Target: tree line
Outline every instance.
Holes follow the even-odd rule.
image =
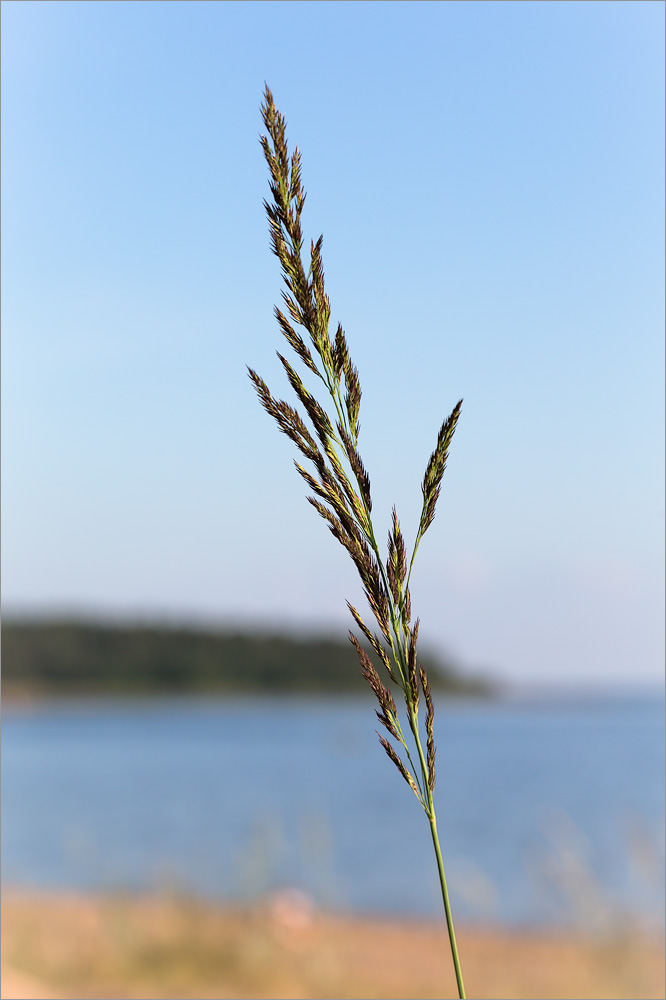
[[[360,674],[356,653],[348,642],[327,637],[298,639],[284,635],[162,626],[96,624],[72,621],[13,622],[2,626],[2,679],[5,692],[60,694],[233,693],[310,693],[363,691],[367,686]],[[422,657],[433,688],[459,694],[489,694],[488,682],[463,676],[453,666],[430,657]]]

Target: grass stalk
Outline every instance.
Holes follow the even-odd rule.
[[[380,704],[376,716],[394,742],[377,733],[382,746],[416,796],[429,821],[437,863],[459,997],[465,994],[436,822],[433,794],[435,783],[434,708],[427,676],[417,656],[419,618],[413,624],[409,586],[417,548],[434,518],[449,449],[463,402],[459,401],[441,427],[421,485],[423,504],[412,552],[409,560],[395,507],[388,535],[388,558],[381,555],[373,522],[370,480],[358,450],[361,386],[341,325],[330,335],[330,303],[325,291],[321,239],[311,242],[307,272],[304,264],[301,218],[306,196],[301,184],[301,155],[297,147],[290,157],[287,145],[285,119],[276,108],[270,90],[266,87],[262,114],[267,133],[260,138],[270,175],[271,202],[265,201],[273,252],[280,262],[284,282],[283,305],[287,312],[275,306],[275,315],[283,335],[304,369],[304,377],[317,378],[326,388],[332,404],[331,413],[312,395],[300,374],[282,354],[277,354],[305,416],[285,401],[274,398],[264,380],[250,367],[249,374],[263,407],[295,445],[310,467],[294,464],[312,492],[308,500],[352,558],[359,573],[368,605],[380,632],[376,633],[365,622],[356,608],[346,602],[365,643],[351,630],[348,635],[358,654],[362,672]],[[401,724],[391,685],[401,693],[418,762],[416,767]],[[418,714],[421,694],[426,702],[426,752],[421,739]],[[387,676],[385,685],[372,658],[372,653]]]
[[[442,856],[439,840],[434,809],[430,818],[430,828],[437,862],[450,945],[455,972],[459,996],[463,1000],[466,996],[460,960],[458,952],[454,926]]]

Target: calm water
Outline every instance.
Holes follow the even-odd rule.
[[[427,822],[410,790],[377,744],[371,700],[203,700],[63,703],[4,711],[2,773],[2,867],[5,884],[91,888],[159,887],[229,898],[253,898],[282,887],[300,887],[323,906],[418,914],[439,914],[441,905]],[[462,918],[522,923],[567,920],[602,922],[627,909],[651,921],[663,914],[664,768],[664,700],[644,698],[620,701],[436,705],[438,825],[456,914]]]

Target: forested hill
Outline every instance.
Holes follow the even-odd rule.
[[[353,692],[368,688],[361,675],[356,653],[348,642],[325,638],[302,640],[273,635],[163,627],[116,626],[75,622],[9,622],[2,628],[2,681],[4,694],[120,694],[232,692],[282,693]],[[433,688],[459,694],[488,694],[490,689],[483,681],[464,678],[449,666],[425,657],[421,658]]]

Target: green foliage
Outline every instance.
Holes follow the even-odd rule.
[[[60,621],[56,622],[8,623],[3,626],[3,683],[5,692],[14,690],[60,694],[236,693],[351,692],[364,691],[363,681],[356,668],[354,652],[347,643],[326,637],[300,641],[286,636],[159,627],[117,626]],[[484,693],[483,684],[465,681],[450,668],[431,663],[432,676],[438,678],[440,688],[462,694]]]

